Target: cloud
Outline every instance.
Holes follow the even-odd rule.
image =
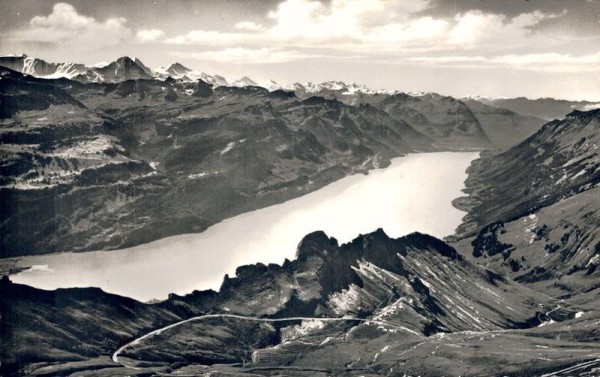
[[[41,42],[54,47],[72,47],[80,50],[115,46],[129,41],[164,43],[175,49],[185,46],[187,51],[182,53],[200,59],[241,64],[280,63],[313,58],[341,59],[350,56],[356,59],[387,63],[392,62],[460,67],[510,67],[516,69],[555,72],[592,71],[598,64],[598,48],[578,55],[567,54],[574,38],[562,39],[552,34],[540,32],[539,25],[548,20],[565,16],[567,12],[547,13],[536,10],[511,17],[502,14],[473,10],[442,16],[431,11],[434,0],[284,0],[265,13],[263,21],[238,20],[229,30],[187,30],[179,34],[166,36],[162,30],[149,28],[132,32],[124,18],[116,17],[100,20],[80,13],[71,5],[57,2],[49,15],[33,17],[25,28],[5,35],[7,39],[25,42]]]
[[[551,72],[582,72],[584,71],[597,72],[600,65],[600,52],[591,54],[575,56],[569,54],[555,53],[526,54],[524,55],[506,55],[497,57],[490,60],[494,63],[516,67]]]
[[[501,47],[505,49],[511,47],[526,45],[544,44],[548,42],[547,37],[541,34],[537,34],[531,29],[542,21],[561,17],[566,14],[566,10],[559,14],[545,13],[536,10],[529,13],[524,13],[512,18],[508,18],[503,15],[483,12],[478,10],[474,10],[461,14],[455,15],[455,24],[448,32],[448,37],[447,42],[452,45],[466,49],[472,49],[480,47]]]
[[[265,29],[264,25],[259,24],[249,21],[243,21],[236,24],[235,23],[235,28],[239,30],[252,31],[264,31]]]
[[[545,20],[562,16],[566,13],[548,14],[537,11],[522,14],[512,18],[500,14],[486,13],[475,10],[444,18],[423,13],[431,7],[431,0],[333,0],[327,3],[314,0],[285,0],[266,14],[267,26],[249,21],[241,21],[235,24],[236,32],[226,32],[214,30],[193,30],[167,39],[167,43],[181,45],[199,45],[255,48],[270,47],[305,49],[323,49],[332,54],[342,51],[362,52],[368,54],[384,52],[395,53],[410,51],[445,51],[452,50],[512,48],[526,45],[534,39],[537,45],[548,43],[551,38],[541,37],[532,31],[532,27]]]
[[[193,30],[185,34],[169,38],[165,41],[167,44],[182,45],[217,45],[240,44],[247,43],[253,40],[259,40],[253,34],[237,33],[226,33],[217,31]]]
[[[305,0],[286,0],[278,5],[276,9],[268,13],[267,17],[273,21],[274,25],[266,31],[273,40],[296,40],[317,43],[326,41],[347,40],[362,41],[369,33],[372,28],[381,25],[385,25],[407,19],[415,13],[425,10],[430,6],[430,0],[334,0],[327,5],[319,1]]]
[[[142,42],[143,43],[156,41],[163,36],[164,36],[164,32],[162,30],[156,29],[152,29],[148,30],[139,30],[136,35],[138,40]]]
[[[131,37],[131,30],[126,26],[127,20],[121,17],[109,18],[103,22],[99,22],[95,18],[79,14],[72,5],[64,3],[56,3],[53,7],[52,13],[46,16],[37,16],[31,19],[28,25],[24,28],[10,33],[7,37],[12,40],[30,42],[39,42],[54,45],[73,45],[83,48],[95,48],[116,45]]]
[[[600,103],[591,103],[593,104],[589,104],[579,107],[574,108],[581,111],[589,111],[593,110],[600,109]]]
[[[78,14],[74,7],[72,5],[64,3],[56,3],[53,8],[53,12],[47,16],[35,16],[30,22],[31,27],[79,30],[89,26],[96,22],[94,18],[85,16]]]
[[[309,0],[287,0],[278,4],[276,8],[267,13],[266,18],[271,24],[266,26],[249,21],[241,21],[234,25],[239,32],[232,33],[213,30],[195,30],[168,39],[167,43],[184,45],[203,44],[207,45],[222,44],[270,44],[287,45],[291,43],[299,46],[316,45],[338,41],[360,43],[364,40],[370,29],[378,25],[382,25],[401,18],[405,19],[412,14],[423,10],[429,7],[430,0],[333,0],[327,5],[319,1]]]
[[[175,53],[175,55],[186,58],[205,60],[209,60],[221,62],[243,64],[262,64],[283,63],[291,61],[295,61],[305,59],[322,57],[321,55],[304,53],[293,50],[285,50],[267,47],[255,49],[237,47],[235,48],[228,48],[220,50],[199,52],[197,53],[181,52]]]
[[[445,20],[435,19],[431,17],[422,17],[406,22],[392,23],[374,28],[364,35],[361,41],[377,46],[394,47],[409,47],[417,45],[421,47],[437,44],[443,41],[446,37],[450,26],[449,22]]]

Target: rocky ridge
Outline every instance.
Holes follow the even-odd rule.
[[[429,342],[449,336],[477,332],[490,334],[532,328],[547,320],[566,321],[575,319],[576,310],[567,304],[557,307],[557,302],[468,262],[451,247],[436,238],[416,233],[397,239],[390,239],[381,229],[342,245],[320,231],[306,236],[299,245],[296,259],[280,265],[255,265],[239,267],[235,277],[226,277],[219,292],[205,291],[182,296],[173,295],[166,301],[154,304],[143,304],[96,289],[64,289],[50,292],[11,283],[6,277],[2,281],[2,330],[9,340],[0,347],[4,373],[19,373],[26,370],[35,375],[43,375],[44,371],[61,370],[67,375],[82,368],[100,375],[113,375],[125,372],[119,364],[108,364],[106,358],[127,340],[179,320],[207,313],[223,313],[262,318],[312,317],[316,319],[303,321],[293,320],[264,325],[233,318],[214,319],[190,323],[139,343],[120,357],[130,365],[150,371],[211,367],[220,371],[219,363],[233,363],[239,374],[247,371],[239,363],[244,354],[254,368],[277,369],[281,366],[293,366],[300,370],[310,371],[306,363],[306,356],[321,358],[324,351],[330,360],[317,364],[331,374],[346,370],[349,362],[356,373],[366,370],[379,374],[393,361],[380,353],[383,346],[394,347],[396,356],[401,349],[411,353],[415,343]],[[344,318],[366,318],[366,323],[319,323],[318,318]],[[363,355],[357,359],[347,353],[351,348]],[[90,318],[98,318],[92,326],[85,325]],[[232,355],[230,347],[244,346]],[[26,326],[41,320],[35,329]],[[403,370],[415,371],[414,366]]]

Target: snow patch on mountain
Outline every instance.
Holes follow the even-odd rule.
[[[232,82],[231,85],[234,86],[238,87],[255,86],[260,86],[258,83],[246,76]]]

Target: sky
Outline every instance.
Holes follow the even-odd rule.
[[[0,4],[0,54],[25,54],[54,62],[72,61],[88,64],[111,61],[122,56],[135,56],[153,68],[179,62],[190,68],[235,79],[246,75],[260,82],[272,79],[283,84],[337,80],[362,84],[374,89],[392,89],[410,92],[431,91],[454,96],[477,95],[495,97],[550,97],[577,100],[600,101],[600,0],[255,0],[251,1],[211,0],[198,1],[186,0],[67,0],[60,2],[41,0],[2,0]]]

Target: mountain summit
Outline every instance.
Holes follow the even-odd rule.
[[[0,56],[0,65],[25,74],[37,77],[53,78],[62,77],[72,78],[85,72],[88,69],[83,64],[71,63],[49,63],[44,60],[30,57],[25,54],[20,55]]]
[[[231,85],[234,86],[240,87],[253,86],[260,86],[258,83],[246,76],[232,82]]]
[[[75,80],[91,82],[117,82],[134,79],[153,79],[153,72],[148,68],[137,58],[134,59],[124,56],[105,66],[89,68],[86,73],[74,77]]]
[[[174,77],[181,76],[183,76],[192,71],[192,70],[186,67],[181,64],[176,62],[167,68],[166,71],[168,73]]]

